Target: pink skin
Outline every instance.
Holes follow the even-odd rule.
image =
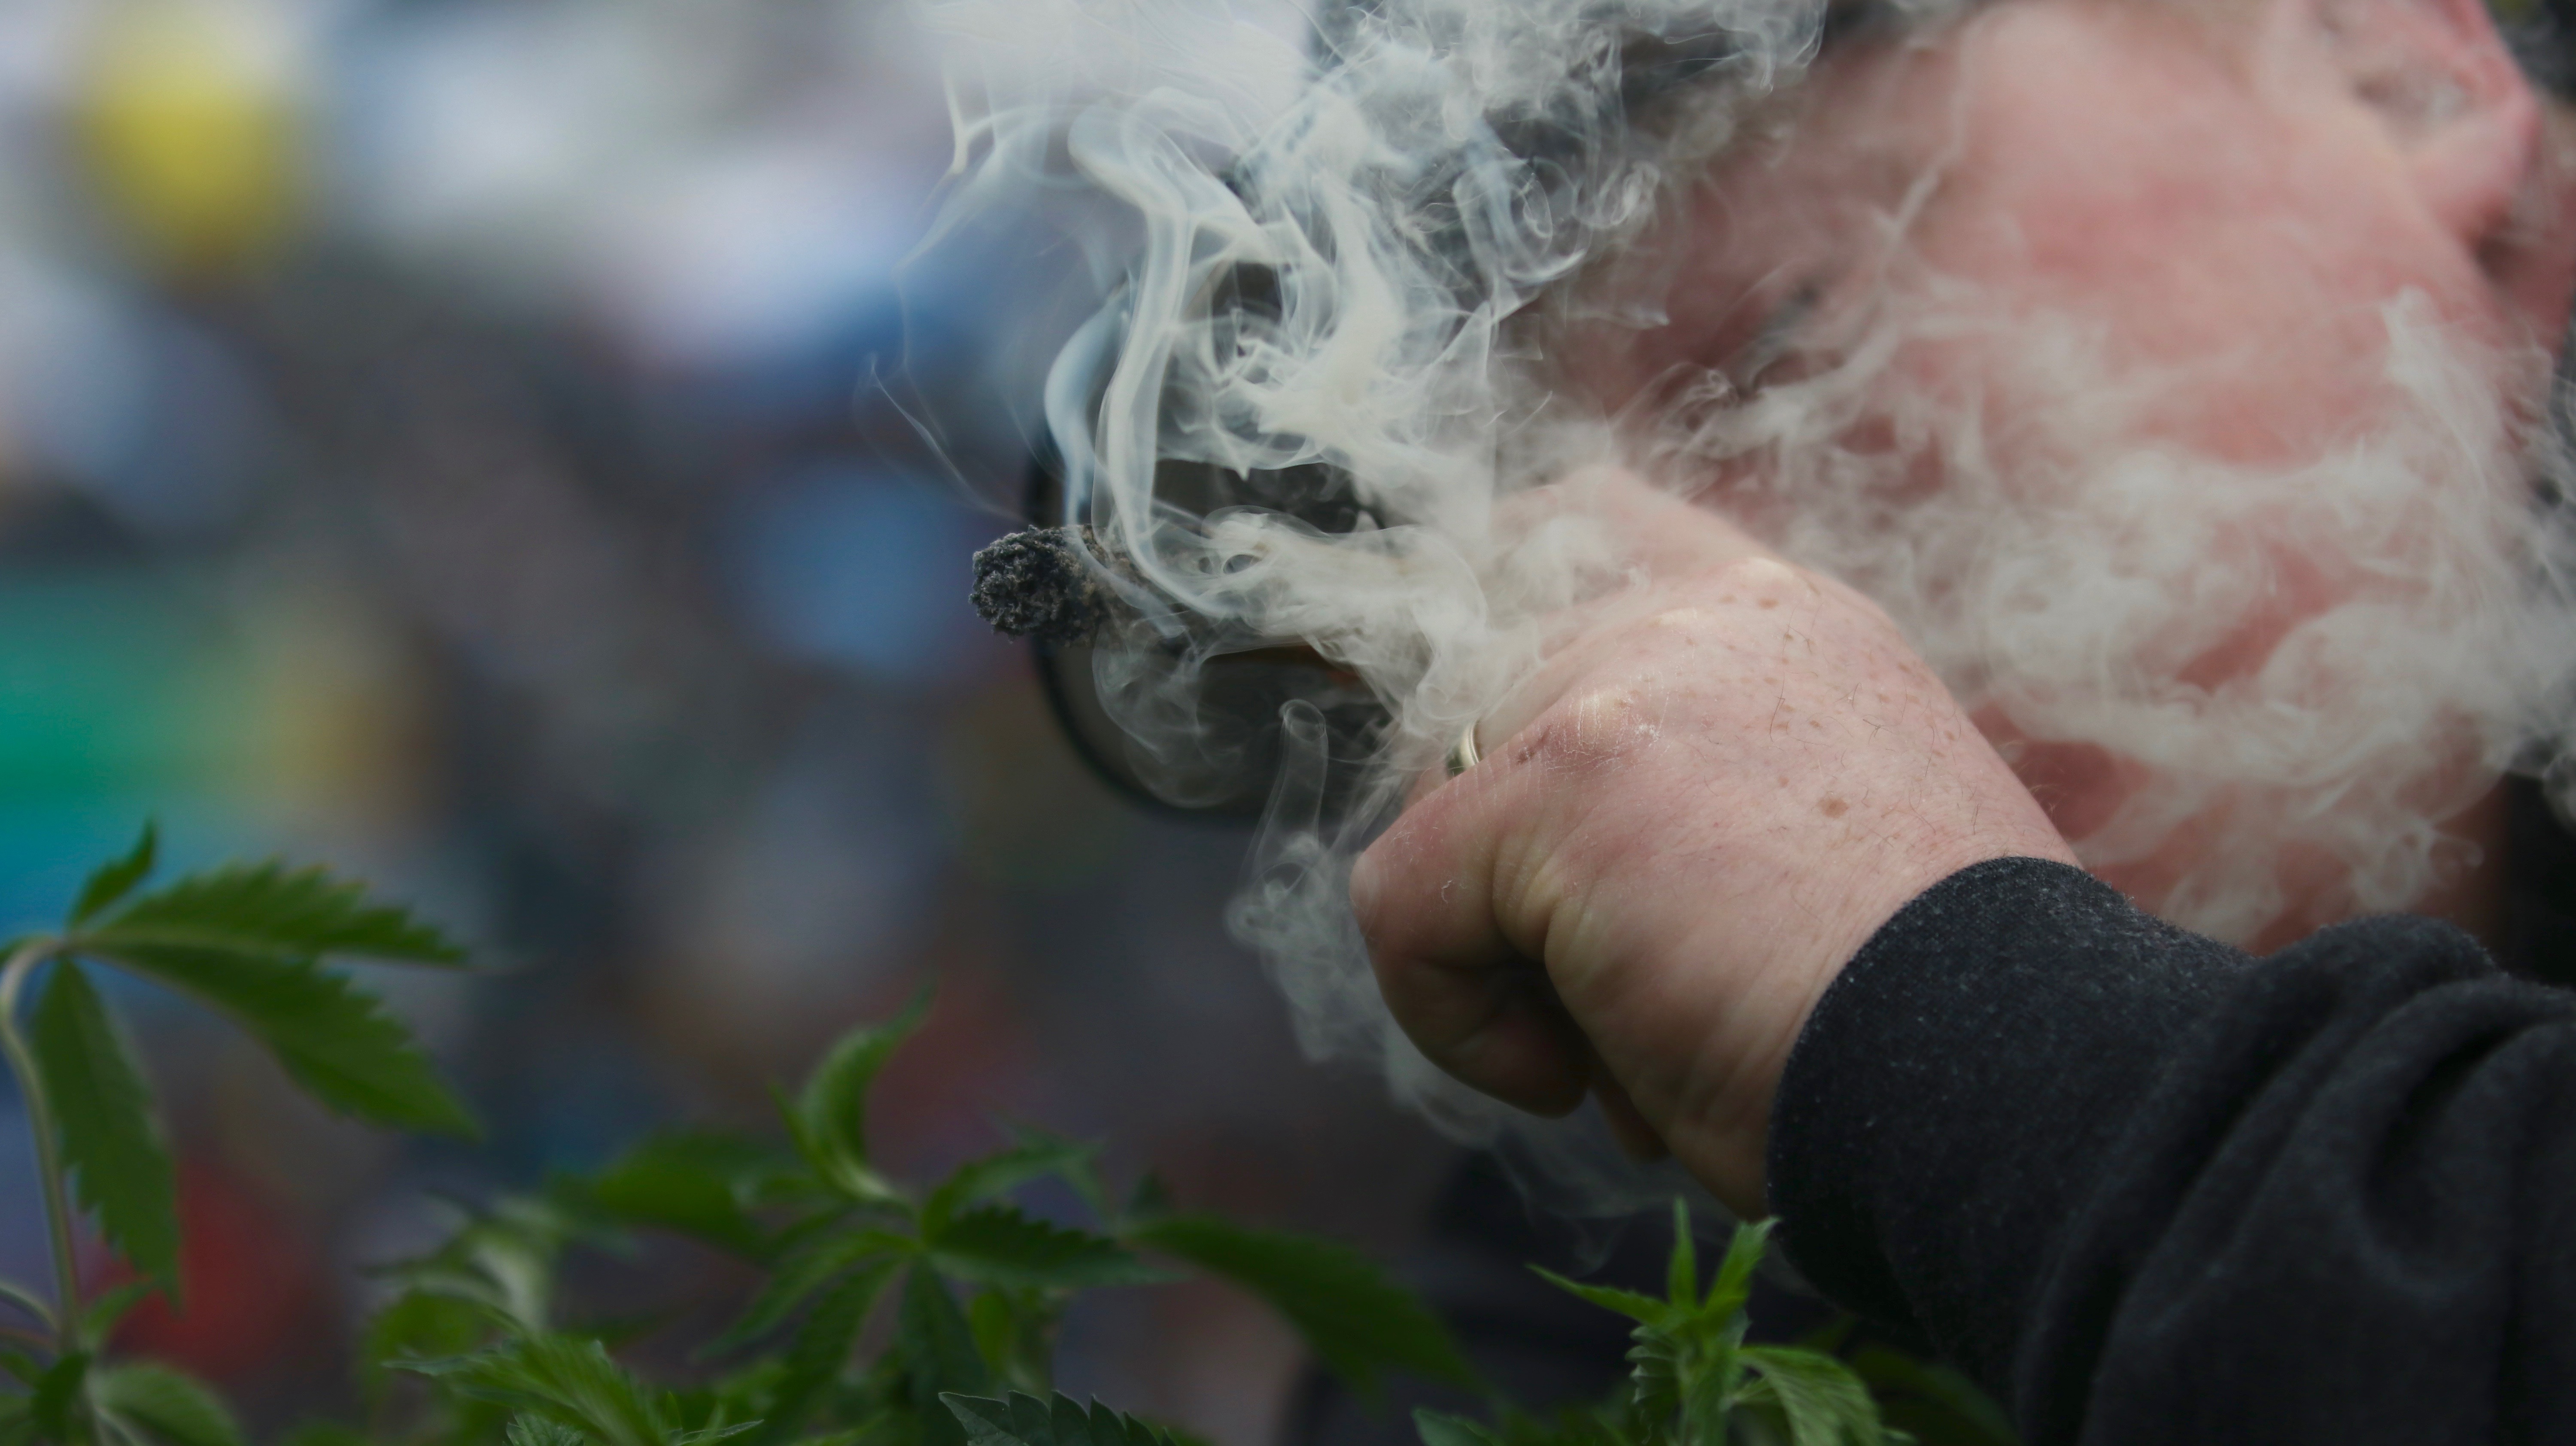
[[[1670,323],[1645,335],[1573,338],[1570,367],[1611,407],[1648,400],[1665,377],[1739,356],[1779,299],[1816,285],[1820,331],[1926,272],[2098,320],[2124,355],[2179,376],[2152,421],[2175,441],[2241,461],[2297,462],[2364,423],[2381,400],[2379,302],[2410,287],[2450,326],[2501,348],[2555,335],[2576,284],[2576,196],[2568,144],[2510,64],[2475,0],[2261,0],[2209,32],[2179,11],[2103,0],[2002,0],[1933,44],[1863,49],[1820,64],[1785,140],[1739,147],[1629,270],[1665,288]],[[1480,726],[1485,763],[1421,798],[1358,863],[1353,894],[1390,1008],[1431,1058],[1475,1086],[1536,1111],[1562,1112],[1594,1089],[1634,1146],[1668,1146],[1733,1209],[1760,1212],[1765,1124],[1781,1064],[1818,995],[1869,934],[1924,887],[1967,864],[2015,853],[2072,861],[2058,823],[2077,830],[2142,780],[2096,756],[2019,749],[2017,777],[1872,604],[1777,560],[1739,529],[1610,473],[1569,483],[1638,543],[1655,583],[1573,626],[1554,662]],[[1973,343],[1918,348],[1900,364],[2008,411]],[[2215,678],[2258,664],[2283,620],[2257,621],[2198,665]],[[1940,179],[1892,251],[1884,221],[1937,161]],[[2317,879],[2289,932],[2320,923],[2334,880]],[[2151,899],[2167,858],[2110,881]],[[1529,960],[1542,963],[1565,1014],[1530,989]],[[2432,906],[2476,920],[2477,888]],[[2491,829],[2491,808],[2455,827]]]

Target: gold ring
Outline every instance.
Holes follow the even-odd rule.
[[[1449,748],[1444,761],[1448,775],[1453,778],[1476,766],[1481,756],[1476,741],[1477,722],[1471,721]]]

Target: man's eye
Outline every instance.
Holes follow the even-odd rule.
[[[1821,303],[1824,287],[1812,280],[1801,285],[1767,313],[1754,337],[1720,368],[1738,394],[1748,396],[1759,390],[1766,380],[1766,374],[1796,348],[1800,334]]]

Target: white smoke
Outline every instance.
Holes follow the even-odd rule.
[[[1557,1201],[1614,1210],[1674,1187],[1620,1162],[1595,1122],[1534,1122],[1440,1075],[1409,1045],[1379,1000],[1347,900],[1348,868],[1415,776],[1538,662],[1548,613],[1624,582],[1623,559],[1579,518],[1506,536],[1496,504],[1583,463],[1618,456],[1685,490],[1731,478],[1720,497],[1788,552],[1877,596],[1978,718],[2035,743],[2085,742],[2154,778],[2076,846],[2092,865],[2133,864],[2191,844],[2158,904],[2183,923],[2242,939],[2283,911],[2285,873],[2323,858],[2348,871],[2351,905],[2402,908],[2464,862],[2437,830],[2508,764],[2536,770],[2557,756],[2576,644],[2566,527],[2534,513],[2491,358],[2468,354],[2406,298],[2389,298],[2387,418],[2313,464],[2263,470],[2145,441],[2154,379],[2119,372],[2076,319],[2024,314],[1926,278],[1803,378],[1743,397],[1718,377],[1615,429],[1552,388],[1539,315],[1586,327],[1655,321],[1654,298],[1573,285],[1638,233],[1813,58],[1826,10],[1812,0],[1387,0],[1334,13],[1303,44],[1309,72],[1287,91],[1155,40],[1187,6],[962,0],[932,9],[956,34],[1115,35],[1114,62],[963,71],[956,218],[1048,186],[1108,198],[1122,219],[1092,255],[1104,302],[1057,361],[1046,400],[1070,521],[1089,524],[1102,580],[1134,609],[1096,648],[1099,691],[1151,767],[1205,746],[1207,660],[1284,639],[1309,644],[1365,681],[1389,720],[1357,759],[1309,705],[1284,711],[1285,762],[1233,925],[1276,972],[1310,1052],[1382,1060],[1396,1093],[1464,1140],[1510,1146]],[[1917,338],[1990,332],[2023,432],[2002,450],[1978,407],[1906,381],[1895,360]],[[2250,676],[2206,680],[2192,668],[2291,573],[2332,578],[2332,604],[2293,618]],[[1175,488],[1174,462],[1254,476],[1323,467],[1351,530],[1324,531],[1249,494]],[[1245,53],[1281,53],[1275,14]],[[1931,458],[1944,485],[1912,486]]]
[[[1741,479],[1730,489],[1787,553],[1849,581],[1882,602],[1989,735],[2101,750],[2135,781],[2126,801],[2070,838],[2085,865],[2126,879],[2164,917],[2224,939],[2247,941],[2302,906],[2332,915],[2407,908],[2476,860],[2439,826],[2469,808],[2508,767],[2541,768],[2563,748],[2576,646],[2568,519],[2534,504],[2530,458],[2507,425],[2519,401],[2497,376],[2546,377],[2545,357],[2499,358],[2444,331],[2417,293],[2387,300],[2384,403],[2368,428],[2310,462],[2262,467],[2197,454],[2160,437],[2146,415],[2164,389],[2103,359],[2097,331],[2068,316],[2022,315],[1956,290],[1931,305],[1902,306],[1841,367],[1709,408],[1666,454],[1664,467]],[[1996,400],[1980,407],[1891,375],[1907,337],[1974,330],[1992,333]],[[1905,446],[1852,445],[1852,436],[1912,438]],[[2327,898],[2297,898],[2301,879],[2319,880]]]
[[[1109,198],[1128,226],[1092,229],[1101,309],[1063,351],[1047,388],[1047,426],[1064,468],[1064,521],[1088,524],[1102,578],[1133,610],[1095,649],[1100,697],[1128,732],[1145,773],[1207,753],[1206,662],[1274,640],[1302,640],[1362,678],[1389,717],[1358,760],[1336,752],[1323,716],[1302,704],[1286,710],[1283,774],[1233,926],[1273,968],[1311,1053],[1383,1059],[1397,1092],[1462,1137],[1489,1144],[1519,1134],[1566,1158],[1542,1173],[1586,1180],[1585,1203],[1605,1205],[1594,1160],[1616,1159],[1587,1127],[1538,1127],[1437,1073],[1411,1048],[1378,1000],[1347,904],[1348,867],[1411,778],[1539,659],[1539,617],[1618,578],[1617,560],[1577,526],[1546,529],[1506,555],[1493,534],[1497,500],[1548,475],[1570,455],[1509,324],[1532,300],[1650,222],[1669,183],[1724,144],[1735,113],[1794,76],[1816,49],[1821,0],[1393,0],[1325,12],[1304,44],[1312,63],[1284,106],[1244,82],[1211,83],[1189,51],[1158,39],[1183,15],[1205,45],[1207,6],[957,1],[928,7],[934,26],[961,37],[1089,37],[1055,67],[989,63],[977,46],[956,79],[961,168],[949,228],[1049,188]],[[1173,462],[1269,475],[1322,466],[1354,527],[1329,533],[1275,509],[1175,497]],[[1268,15],[1238,27],[1275,34]]]

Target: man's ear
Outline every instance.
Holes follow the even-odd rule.
[[[2437,222],[2472,249],[2482,247],[2510,224],[2540,154],[2543,106],[2502,39],[2482,0],[2295,0],[2284,8],[2310,29],[2306,39],[2322,53],[2353,101],[2376,120],[2403,161],[2404,176]]]

